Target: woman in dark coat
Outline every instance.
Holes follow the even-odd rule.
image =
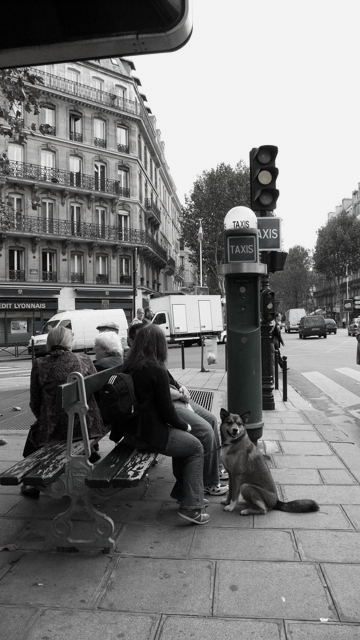
[[[36,423],[32,426],[25,446],[23,455],[26,457],[36,450],[51,442],[67,441],[68,416],[65,411],[56,407],[57,386],[66,383],[69,374],[76,371],[86,376],[97,372],[88,355],[71,353],[72,332],[64,327],[57,327],[49,331],[47,339],[47,347],[50,355],[35,360],[31,371],[30,390],[30,407],[36,418]],[[108,430],[104,425],[94,396],[89,396],[88,401],[89,409],[86,418],[90,438],[104,435]],[[38,490],[22,485],[21,490],[23,494],[29,497],[39,497]],[[82,438],[80,423],[76,415],[74,427],[74,440]]]
[[[187,520],[196,524],[206,524],[210,517],[203,512],[204,502],[203,469],[204,460],[202,443],[190,433],[191,427],[177,415],[171,400],[168,374],[165,364],[167,357],[167,345],[164,333],[157,325],[149,324],[137,332],[129,354],[126,359],[123,371],[132,374],[136,397],[142,408],[138,430],[140,438],[147,445],[150,450],[172,457],[176,463],[173,466],[175,478],[181,483],[183,490],[180,499],[179,515]]]

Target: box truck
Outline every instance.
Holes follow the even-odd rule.
[[[292,331],[298,331],[299,327],[300,319],[306,315],[305,308],[297,308],[295,309],[290,309],[286,311],[285,324],[285,332],[289,333]]]
[[[32,339],[34,342],[34,356],[46,356],[47,350],[46,345],[48,332],[53,328],[60,326],[64,326],[70,329],[73,333],[72,351],[91,351],[94,347],[94,340],[100,334],[96,327],[107,321],[113,321],[119,325],[119,335],[120,339],[127,336],[128,323],[123,309],[109,309],[103,310],[83,309],[85,310],[64,311],[53,316],[44,326],[40,334],[31,337],[28,346],[28,353],[32,355]]]
[[[201,344],[201,335],[214,336],[219,339],[220,335],[224,328],[223,323],[223,316],[221,302],[221,297],[216,295],[171,295],[157,298],[151,300],[150,306],[155,315],[152,321],[161,327],[165,334],[166,338],[169,343],[175,343],[184,341],[187,346],[194,344]]]

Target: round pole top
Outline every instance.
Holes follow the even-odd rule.
[[[252,229],[257,229],[257,218],[254,212],[250,208],[243,206],[238,206],[231,209],[226,215],[224,219],[224,226],[225,230]]]

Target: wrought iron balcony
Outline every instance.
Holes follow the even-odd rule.
[[[131,285],[132,283],[132,279],[131,275],[120,275],[120,284]]]
[[[57,272],[51,271],[53,272],[43,271],[42,272],[42,281],[45,282],[57,282]]]
[[[168,260],[166,251],[147,231],[135,229],[123,229],[116,227],[83,222],[76,222],[69,220],[50,219],[35,215],[30,217],[19,214],[15,215],[13,209],[9,208],[0,219],[0,232],[9,232],[22,237],[44,236],[51,237],[55,240],[63,240],[67,238],[73,238],[75,242],[86,241],[108,244],[118,244],[137,248],[158,262],[160,268],[164,268]]]
[[[56,136],[56,127],[48,124],[41,124],[39,128],[40,131],[45,135]]]
[[[106,143],[106,139],[94,137],[94,145],[98,147],[105,148],[106,148],[107,144]]]
[[[96,277],[96,283],[99,284],[108,284],[109,280],[109,278],[108,274],[97,274]]]
[[[161,213],[159,209],[155,203],[150,199],[146,197],[145,202],[146,216],[149,223],[156,228],[160,227],[161,221]]]
[[[117,148],[120,153],[124,153],[129,154],[129,145],[117,144]]]
[[[9,280],[16,281],[25,281],[25,270],[9,270]]]
[[[54,168],[13,161],[9,161],[5,166],[0,168],[0,175],[6,175],[14,178],[35,181],[42,183],[58,184],[62,186],[80,188],[89,191],[96,191],[128,198],[130,197],[130,189],[122,187],[119,181],[112,180],[94,175],[92,176],[77,172],[66,171],[61,169]]]
[[[71,272],[71,282],[74,283],[83,283],[84,281],[84,273]]]
[[[72,140],[78,142],[82,142],[83,140],[83,135],[82,133],[78,133],[76,132],[70,131],[69,137],[71,141]]]

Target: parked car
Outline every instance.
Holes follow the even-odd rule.
[[[325,318],[326,328],[326,330],[328,334],[332,333],[336,334],[337,332],[337,326],[335,320],[334,320],[330,318]]]
[[[305,316],[300,319],[299,328],[299,338],[304,339],[310,336],[315,336],[327,338],[327,333],[325,320],[322,315],[314,315],[310,316]]]
[[[348,326],[348,336],[355,336],[357,331],[358,326],[360,323],[360,318],[358,317],[359,318],[354,318]]]

